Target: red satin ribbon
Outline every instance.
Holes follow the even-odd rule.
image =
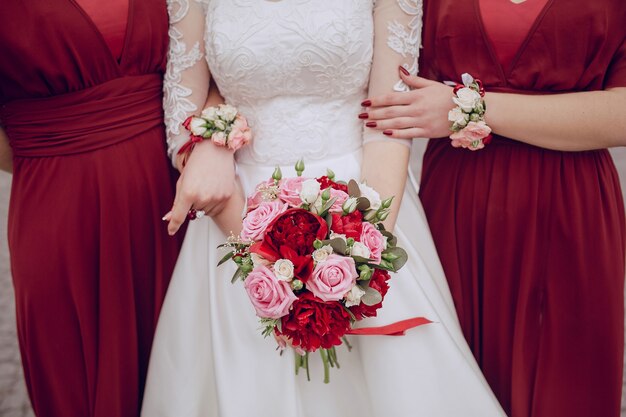
[[[376,335],[399,336],[403,336],[407,330],[423,325],[432,323],[433,322],[423,317],[416,317],[400,321],[388,325],[376,327],[371,327],[352,329],[345,334],[358,335]]]
[[[182,164],[184,168],[189,155],[197,143],[201,143],[204,139],[202,136],[190,135],[190,139],[180,148],[177,154],[180,155],[184,155]]]

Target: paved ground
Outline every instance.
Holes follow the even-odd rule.
[[[12,286],[9,271],[8,250],[6,242],[6,221],[8,197],[9,193],[10,176],[0,173],[0,417],[34,417],[30,409],[22,376],[19,354],[16,341],[14,306]],[[615,160],[619,170],[623,186],[626,191],[626,148],[620,148],[613,151]],[[622,411],[622,416],[626,417],[626,411]]]

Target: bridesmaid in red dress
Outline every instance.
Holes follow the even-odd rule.
[[[178,252],[178,241],[169,237],[160,217],[169,210],[173,195],[170,166],[166,155],[162,107],[162,78],[166,62],[168,18],[164,0],[30,0],[4,0],[0,2],[0,122],[13,154],[13,178],[8,231],[17,310],[18,332],[27,386],[37,417],[138,417],[152,338],[158,314]]]
[[[425,153],[420,194],[466,338],[505,411],[512,417],[618,417],[620,410],[623,353],[626,232],[623,202],[616,170],[606,147],[626,145],[626,2],[622,0],[425,0],[423,40],[420,61],[420,77],[402,76],[414,91],[373,98],[368,118],[391,137],[433,137]],[[486,123],[493,129],[494,141],[476,152],[452,147],[447,137],[451,132],[446,113],[454,107],[452,88],[440,82],[450,80],[460,83],[462,72],[481,79],[486,90]]]

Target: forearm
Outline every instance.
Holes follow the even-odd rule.
[[[566,151],[578,151],[605,148],[626,145],[626,119],[624,112],[626,105],[626,87],[612,90],[548,95],[529,95],[498,93],[487,93],[484,100],[487,104],[486,121],[496,134],[545,148]]]
[[[212,218],[224,234],[228,235],[233,234],[237,237],[241,231],[242,225],[242,216],[245,205],[245,201],[242,190],[238,182],[235,187],[235,191],[229,199],[222,210]]]
[[[13,168],[12,157],[12,152],[6,132],[0,126],[0,170],[5,171],[11,173]]]
[[[370,186],[380,193],[383,200],[389,197],[395,196],[388,218],[384,221],[385,227],[389,230],[393,230],[397,217],[404,190],[408,172],[408,164],[410,148],[404,145],[389,140],[383,141],[372,142],[365,144],[364,149],[362,169],[362,178]]]

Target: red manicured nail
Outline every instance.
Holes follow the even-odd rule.
[[[382,133],[385,135],[390,136],[394,133],[393,132],[392,130],[384,130]]]
[[[402,66],[399,66],[399,69],[405,76],[409,76],[410,75],[409,71]]]
[[[368,107],[372,105],[371,100],[366,100],[361,103],[362,108],[363,107]]]
[[[358,118],[361,119],[368,119],[369,115],[368,117],[368,113],[363,113],[359,114]]]
[[[370,128],[375,128],[377,125],[377,123],[373,121],[369,121],[371,122],[367,122],[365,125]]]

